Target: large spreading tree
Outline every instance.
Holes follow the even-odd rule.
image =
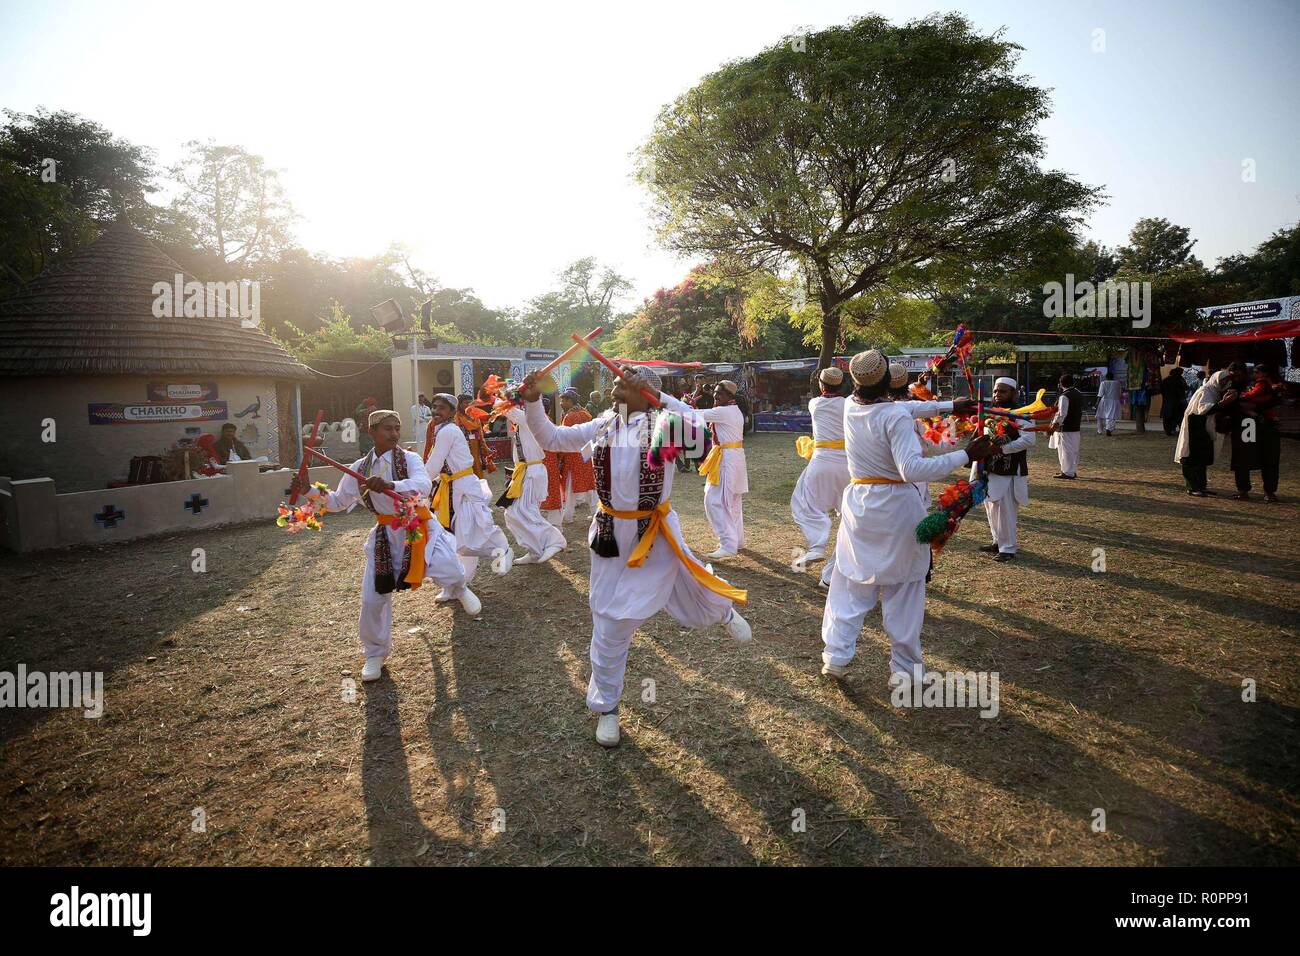
[[[821,364],[828,364],[842,338],[843,309],[853,298],[888,287],[894,294],[1017,269],[1026,250],[1041,248],[1045,237],[1072,232],[1100,195],[1064,173],[1040,168],[1043,143],[1036,126],[1048,113],[1048,94],[1014,72],[1020,48],[997,35],[982,36],[960,15],[930,17],[897,26],[876,15],[784,42],[713,72],[662,110],[639,156],[638,175],[653,197],[661,240],[674,251],[716,259],[741,272],[771,270],[798,278],[810,305],[820,310]]]

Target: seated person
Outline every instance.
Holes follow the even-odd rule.
[[[224,465],[232,461],[244,461],[252,459],[251,453],[247,447],[236,438],[237,426],[233,423],[226,423],[221,427],[220,437],[214,446],[220,463]]]

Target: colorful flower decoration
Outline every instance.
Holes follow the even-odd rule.
[[[328,512],[326,496],[330,488],[322,482],[315,482],[299,504],[291,506],[281,502],[278,508],[277,526],[283,528],[290,534],[295,534],[304,530],[320,531],[322,527],[322,519]]]

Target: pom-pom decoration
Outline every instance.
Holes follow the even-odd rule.
[[[985,498],[987,491],[987,477],[981,476],[973,482],[961,479],[949,486],[940,494],[937,509],[919,522],[915,531],[918,542],[930,546],[936,557],[956,531],[965,515]]]
[[[278,507],[277,527],[284,528],[289,534],[295,534],[305,530],[320,531],[322,527],[322,519],[328,512],[325,495],[329,492],[328,486],[321,482],[315,482],[302,502],[291,505],[281,503]]]
[[[700,428],[693,422],[678,414],[661,412],[657,415],[647,454],[647,462],[650,467],[658,469],[671,462],[687,447],[699,447],[704,441]]]

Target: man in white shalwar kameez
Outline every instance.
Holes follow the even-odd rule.
[[[1019,508],[1029,502],[1028,484],[1027,449],[1036,444],[1035,433],[1022,429],[1030,423],[1007,423],[1007,434],[994,439],[1000,453],[987,468],[988,483],[985,506],[993,542],[980,548],[982,552],[995,554],[995,561],[1003,562],[1013,560],[1018,551],[1017,525]],[[992,399],[995,406],[1008,409],[1017,399],[1017,382],[1008,376],[996,379]],[[977,475],[977,466],[972,465],[970,480],[974,481]]]
[[[400,417],[392,410],[377,410],[370,414],[368,431],[374,441],[374,447],[351,467],[367,478],[362,486],[351,475],[343,475],[336,490],[326,493],[301,487],[295,474],[291,488],[316,500],[324,493],[329,512],[351,511],[360,501],[376,516],[376,525],[366,538],[358,638],[366,660],[360,677],[366,682],[379,680],[386,657],[391,653],[392,591],[419,587],[424,577],[431,578],[472,616],[481,613],[481,602],[467,586],[464,570],[456,555],[454,539],[433,518],[425,523],[424,540],[407,549],[406,530],[394,524],[395,502],[382,492],[386,489],[402,494],[429,495],[433,483],[419,455],[400,448]],[[419,568],[417,550],[423,552],[423,573]]]
[[[719,547],[708,556],[714,559],[733,557],[745,544],[743,517],[743,495],[748,492],[746,459],[743,447],[744,415],[735,400],[740,387],[734,382],[723,380],[714,387],[714,407],[697,409],[678,402],[697,419],[713,426],[717,442],[701,464],[699,472],[705,479],[705,510],[707,519],[719,539]]]
[[[502,575],[508,572],[513,562],[513,552],[503,532],[493,521],[490,492],[485,482],[475,474],[473,458],[463,431],[454,420],[457,407],[457,398],[449,394],[437,394],[432,401],[432,413],[436,423],[436,436],[425,464],[430,474],[437,483],[431,501],[431,509],[442,525],[452,531],[468,583],[472,581],[481,558],[492,558],[494,572]],[[438,601],[451,601],[455,597],[445,591],[437,596]]]
[[[660,389],[658,375],[641,367],[614,384],[614,407],[588,423],[557,427],[542,409],[536,384],[530,375],[520,393],[526,402],[527,423],[542,444],[559,452],[578,452],[590,446],[596,477],[599,505],[588,536],[592,552],[589,597],[592,616],[591,675],[586,696],[588,708],[599,716],[595,739],[603,746],[616,746],[620,738],[618,714],[630,644],[637,627],[662,610],[684,627],[696,629],[721,624],[735,640],[748,640],[753,633],[733,605],[746,599],[744,592],[731,587],[700,565],[684,542],[677,515],[670,505],[675,466],[654,467],[647,462],[650,419],[640,388]],[[660,392],[661,404],[686,418],[696,414],[692,408]]]
[[[1080,444],[1080,427],[1083,411],[1082,395],[1074,385],[1074,376],[1068,373],[1059,377],[1060,390],[1056,405],[1056,411],[1050,423],[1051,431],[1048,447],[1057,450],[1060,471],[1052,477],[1060,479],[1076,479]]]
[[[1104,380],[1100,383],[1098,391],[1098,403],[1096,415],[1096,428],[1098,434],[1113,435],[1113,430],[1121,414],[1121,387],[1119,382],[1115,380],[1113,371],[1108,371]]]
[[[524,408],[514,406],[505,415],[511,426],[512,437],[511,444],[515,467],[506,495],[510,502],[505,513],[506,526],[524,554],[515,559],[516,564],[544,563],[567,546],[563,531],[544,516],[540,506],[548,494],[548,475],[545,465],[545,453],[534,432],[530,430]]]
[[[993,441],[985,436],[974,440],[967,448],[925,458],[911,408],[889,400],[888,360],[878,349],[856,354],[849,369],[857,390],[845,405],[845,437],[851,480],[843,496],[835,565],[823,617],[823,675],[845,677],[866,614],[880,602],[884,629],[891,642],[891,680],[918,680],[924,675],[920,640],[925,604],[925,581],[930,565],[930,547],[917,541],[916,528],[929,509],[916,484],[942,479],[956,468],[993,452]]]
[[[801,564],[826,557],[823,580],[827,582],[834,565],[834,549],[826,555],[832,526],[830,511],[838,509],[843,492],[849,481],[848,460],[844,450],[843,421],[844,397],[843,392],[844,372],[833,366],[822,370],[818,376],[821,394],[809,402],[809,411],[812,422],[813,439],[801,438],[796,444],[798,453],[809,461],[797,481],[790,503],[792,517],[807,541],[807,550],[796,560]]]

